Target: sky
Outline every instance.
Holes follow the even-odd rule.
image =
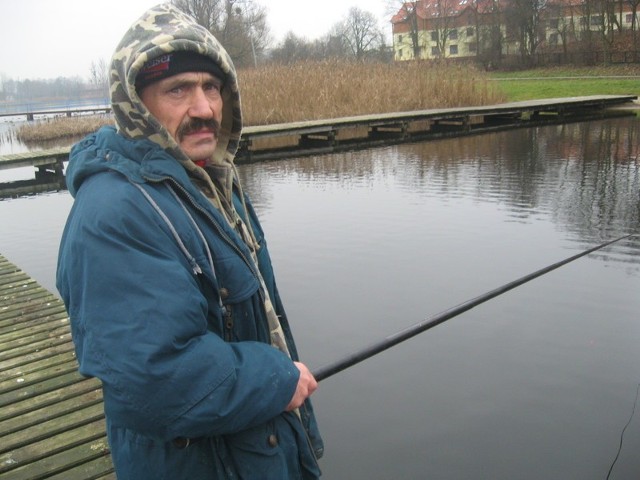
[[[92,63],[102,59],[108,62],[124,31],[147,9],[163,1],[156,0],[0,0],[0,76],[16,80],[33,79],[48,79],[77,76],[88,79]],[[327,34],[332,26],[346,17],[352,6],[376,15],[384,32],[390,35],[390,17],[387,0],[255,0],[266,8],[269,27],[277,43],[290,31],[301,37],[311,40]]]

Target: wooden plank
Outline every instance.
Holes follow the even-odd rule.
[[[55,475],[46,477],[49,480],[117,480],[110,456],[103,455],[95,459],[72,468]],[[97,444],[97,442],[92,442],[92,448],[96,448]],[[106,438],[102,441],[106,444]],[[101,444],[97,448],[101,448]]]
[[[13,318],[4,320],[0,323],[0,337],[4,340],[0,340],[1,345],[3,341],[21,336],[26,336],[39,331],[50,329],[54,326],[49,324],[54,322],[59,325],[64,324],[69,322],[66,312],[62,306],[62,311],[51,312],[47,315],[37,315],[39,314],[30,315],[30,318],[21,323],[11,322]]]
[[[54,408],[55,405],[97,390],[102,394],[100,382],[94,378],[87,378],[58,389],[25,398],[19,401],[8,404],[2,407],[0,411],[0,422],[7,421],[14,417],[22,415],[44,408]]]
[[[56,304],[50,308],[43,304],[43,309],[29,314],[20,315],[21,320],[23,320],[25,324],[14,323],[14,325],[3,327],[0,332],[0,345],[9,345],[12,341],[17,341],[25,337],[30,337],[34,339],[36,335],[64,327],[69,328],[69,319],[63,306]]]
[[[0,391],[2,394],[18,390],[24,391],[27,387],[61,377],[67,374],[77,372],[78,365],[74,357],[71,360],[66,362],[47,366],[46,368],[40,369],[32,372],[24,373],[11,377],[3,375],[3,379],[0,383]]]
[[[12,458],[20,462],[27,459],[45,456],[55,451],[61,446],[57,444],[66,439],[76,440],[79,435],[85,438],[85,434],[95,437],[105,433],[103,421],[104,417],[104,407],[100,403],[76,408],[71,412],[25,429],[16,431],[3,436],[0,448],[0,465],[3,458]]]
[[[5,478],[15,480],[32,480],[46,478],[54,474],[60,474],[81,465],[98,458],[107,457],[110,453],[108,447],[103,419],[34,443],[0,456],[0,479]]]
[[[7,340],[20,334],[20,330],[27,330],[38,327],[31,324],[33,320],[36,324],[48,321],[54,322],[65,321],[68,319],[64,305],[59,302],[41,302],[36,303],[31,303],[23,309],[15,309],[0,315],[1,321],[14,319],[19,316],[21,324],[23,321],[26,325],[17,325],[14,320],[14,329],[0,334],[0,343],[5,341],[5,335]]]
[[[4,408],[6,406],[24,399],[35,397],[43,393],[50,392],[61,388],[65,388],[78,382],[86,380],[77,370],[69,373],[31,385],[27,385],[19,390],[13,390],[6,392],[0,394],[0,407]]]
[[[78,410],[78,405],[93,406],[102,403],[102,392],[100,388],[95,388],[76,396],[33,410],[18,414],[14,412],[11,416],[0,421],[0,437],[2,437],[28,428],[35,427],[46,422]]]
[[[69,320],[62,301],[0,255],[0,479],[52,479],[64,480],[116,479],[106,440],[102,391],[99,379],[84,377],[79,373],[70,331]]]
[[[11,357],[0,362],[0,372],[7,369],[19,367],[23,365],[27,365],[33,362],[49,358],[54,357],[63,352],[72,351],[74,347],[71,342],[62,342],[45,349],[40,349],[25,352],[24,355]]]
[[[47,332],[37,334],[32,338],[22,338],[7,342],[2,346],[3,350],[0,354],[0,361],[16,356],[20,356],[29,351],[45,348],[64,342],[71,341],[70,327],[66,324],[59,327],[54,328]]]
[[[65,351],[60,353],[57,355],[53,355],[46,358],[26,363],[2,370],[0,369],[2,375],[0,383],[11,378],[20,378],[26,375],[69,362],[75,362],[75,354],[74,349],[70,348]]]

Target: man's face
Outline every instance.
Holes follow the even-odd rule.
[[[190,159],[195,161],[209,159],[216,148],[220,123],[222,119],[222,111],[223,103],[221,95],[221,81],[211,74],[202,72],[186,72],[163,79],[146,86],[140,93],[140,98],[152,115],[164,126]]]

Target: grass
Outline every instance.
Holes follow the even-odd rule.
[[[583,96],[590,95],[635,95],[640,96],[640,66],[634,65],[621,67],[589,67],[532,69],[524,71],[491,73],[491,78],[509,101],[516,101],[546,98]]]

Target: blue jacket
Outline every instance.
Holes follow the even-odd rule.
[[[259,283],[246,245],[201,192],[191,182],[183,166],[152,141],[127,139],[108,126],[73,147],[67,172],[68,187],[75,201],[61,240],[56,284],[69,313],[80,372],[102,380],[109,441],[119,480],[246,478],[253,479],[317,478],[320,474],[316,459],[323,449],[309,401],[299,410],[301,415],[283,412],[295,390],[299,374],[291,359],[271,345]],[[289,326],[278,294],[264,236],[251,205],[244,210],[237,190],[233,198],[239,213],[246,212],[260,244],[258,264],[285,332],[293,360],[298,359]]]

